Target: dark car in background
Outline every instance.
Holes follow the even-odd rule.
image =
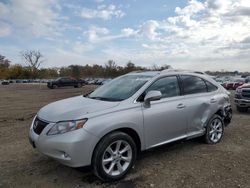
[[[84,85],[85,85],[85,81],[83,80],[70,77],[62,77],[55,80],[52,80],[47,82],[47,87],[51,89],[53,89],[57,87],[61,87],[72,86],[76,88],[80,88],[81,87]]]

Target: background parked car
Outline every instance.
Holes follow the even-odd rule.
[[[106,79],[102,82],[102,86],[103,85],[111,81],[113,79],[108,78],[110,79]]]
[[[250,107],[250,84],[248,83],[247,83],[240,86],[236,89],[235,97],[234,101],[238,111],[241,112],[247,112]]]
[[[16,83],[16,80],[9,80],[9,83]]]
[[[110,81],[112,79],[110,78],[84,78],[86,79],[82,79],[84,80],[86,84],[91,85],[102,85]]]
[[[9,85],[11,83],[9,81],[5,80],[3,80],[1,84],[4,85]]]
[[[103,82],[106,80],[102,78],[98,78],[100,79],[96,79],[95,84],[98,85],[103,85]]]
[[[53,89],[57,87],[59,87],[72,86],[76,88],[77,86],[78,88],[83,86],[85,82],[83,80],[79,79],[77,79],[69,77],[61,77],[63,78],[58,78],[58,79],[47,82],[47,87],[51,89]]]
[[[232,80],[232,81],[225,82],[223,85],[224,88],[228,90],[232,89],[230,90],[236,90],[237,88],[245,83],[245,79],[243,78],[235,78],[233,79]]]
[[[90,79],[88,82],[89,85],[95,84],[96,83],[96,79]]]

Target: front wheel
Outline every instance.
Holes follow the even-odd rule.
[[[56,85],[52,85],[52,89],[55,89],[57,86]]]
[[[79,83],[76,85],[74,85],[74,88],[79,88],[83,86]]]
[[[224,123],[222,119],[219,115],[214,115],[209,121],[206,128],[206,134],[204,135],[204,139],[207,144],[215,144],[220,142],[223,136],[224,132]]]
[[[136,159],[136,155],[137,151],[136,145],[134,141],[130,136],[125,133],[121,132],[115,132],[105,136],[99,143],[96,148],[93,155],[92,164],[94,172],[101,180],[106,181],[115,181],[120,179],[124,177],[133,166]]]
[[[77,85],[78,88],[82,87],[82,85],[83,84],[79,83]]]

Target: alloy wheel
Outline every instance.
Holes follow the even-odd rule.
[[[210,125],[209,136],[210,140],[214,143],[218,142],[221,138],[223,133],[223,125],[221,121],[221,120],[216,118],[216,119],[213,120]]]
[[[117,176],[121,174],[126,171],[130,164],[132,160],[132,149],[130,145],[126,141],[122,140],[117,140],[109,145],[104,152],[102,159],[102,165],[104,170],[108,175],[113,176]]]

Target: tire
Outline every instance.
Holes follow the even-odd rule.
[[[93,170],[95,175],[101,179],[102,181],[109,182],[118,180],[124,177],[133,166],[135,162],[137,153],[137,149],[136,145],[134,141],[130,136],[125,133],[121,132],[114,132],[107,135],[103,138],[101,140],[98,144],[94,152],[92,160],[92,164]],[[118,146],[120,142],[120,147]]]
[[[237,106],[237,111],[240,112],[247,112],[248,110],[248,108],[246,107],[241,107]]]
[[[214,114],[216,115],[211,116],[213,117],[208,121],[206,128],[206,134],[204,135],[204,139],[205,143],[210,144],[216,144],[220,142],[224,134],[224,122],[222,118],[218,115]]]
[[[79,82],[77,85],[74,85],[74,88],[80,88],[82,86]]]

